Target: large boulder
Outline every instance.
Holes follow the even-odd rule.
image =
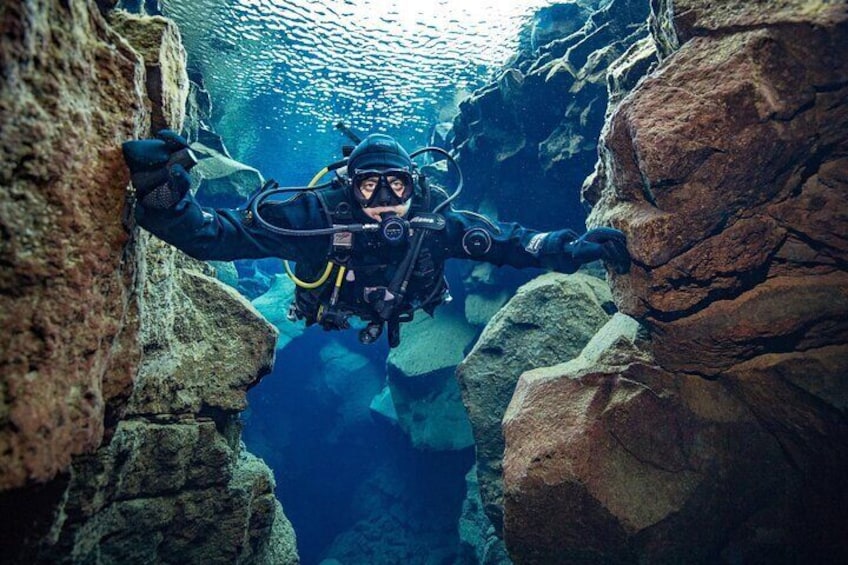
[[[143,233],[145,253],[141,274],[145,277],[142,298],[142,334],[145,356],[126,409],[128,415],[197,413],[210,410],[237,412],[246,408],[246,390],[258,382],[258,377],[270,371],[274,361],[274,350],[278,332],[235,290],[201,271],[210,269],[202,263],[189,258],[169,245]]]
[[[607,284],[601,279],[580,273],[569,276],[550,272],[541,276],[520,288],[513,298],[490,321],[472,350],[459,366],[456,372],[475,438],[480,489],[485,510],[499,532],[502,526],[502,486],[501,469],[504,446],[501,422],[521,373],[529,369],[563,362],[576,356],[597,330],[605,324],[614,308]]]
[[[752,556],[745,544],[756,540],[756,531],[774,533],[775,520],[786,503],[772,496],[774,491],[793,484],[793,466],[785,459],[781,442],[761,424],[756,413],[724,383],[707,381],[696,376],[671,374],[654,364],[637,321],[618,313],[592,340],[578,358],[561,365],[537,369],[523,374],[503,422],[507,446],[504,464],[506,534],[510,553],[520,563],[623,563],[641,561],[656,563],[700,563],[730,560],[738,550]],[[780,555],[765,538],[760,544],[757,560],[779,561]]]
[[[767,9],[757,2],[655,1],[651,28],[663,63],[620,102],[604,128],[599,165],[584,194],[594,205],[589,225],[613,225],[626,231],[634,265],[630,273],[611,277],[613,295],[621,310],[639,320],[647,340],[625,331],[571,363],[524,374],[505,418],[505,535],[511,556],[521,563],[676,562],[837,562],[848,558],[844,527],[848,517],[848,425],[845,415],[848,327],[846,215],[848,128],[848,7],[843,3],[787,1]]]

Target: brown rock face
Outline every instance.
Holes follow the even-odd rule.
[[[761,425],[755,413],[724,384],[667,372],[654,364],[639,337],[638,322],[618,313],[574,361],[523,374],[503,422],[507,447],[504,460],[505,541],[514,561],[520,563],[692,563],[717,562],[749,550],[741,522],[750,529],[773,534],[777,528],[762,516],[781,512],[786,501],[771,498],[797,480],[778,440]],[[759,547],[761,555],[774,554],[774,548]]]
[[[524,374],[505,418],[505,541],[516,563],[589,563],[840,562],[848,556],[844,527],[848,520],[848,427],[845,411],[848,389],[848,159],[848,5],[822,2],[713,2],[686,0],[653,2],[652,29],[664,62],[613,111],[603,132],[599,167],[583,193],[594,205],[589,224],[617,226],[626,232],[635,266],[629,275],[613,277],[613,295],[622,311],[640,320],[650,339],[624,347],[628,339],[612,340],[568,364]]]
[[[846,41],[844,5],[812,13],[810,23],[795,23],[800,14],[782,24],[691,39],[621,104],[605,130],[603,166],[595,181],[605,188],[590,221],[626,227],[636,267],[631,276],[617,278],[613,289],[625,312],[647,320],[654,330],[656,359],[665,367],[713,376],[742,359],[776,348],[783,351],[843,341],[848,329],[848,305],[844,264],[848,249],[844,231],[846,223],[846,129],[848,125],[848,68],[842,56]],[[693,361],[690,352],[680,347],[681,331],[706,359]]]
[[[145,133],[145,112],[137,82],[143,71],[139,58],[84,2],[45,2],[36,11],[30,2],[3,2],[0,14],[3,30],[0,55],[3,70],[0,91],[0,186],[0,329],[0,370],[3,384],[0,417],[0,490],[21,486],[29,480],[46,481],[68,466],[72,455],[92,450],[101,442],[105,403],[129,385],[139,354],[130,294],[133,265],[123,257],[126,233],[119,222],[128,176],[120,152],[120,141]]]

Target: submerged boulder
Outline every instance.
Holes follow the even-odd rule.
[[[326,388],[326,393],[337,399],[338,403],[336,410],[338,418],[333,433],[342,436],[345,432],[370,423],[372,402],[382,388],[385,378],[383,367],[362,354],[350,349],[333,340],[319,351],[323,384]],[[390,418],[390,414],[385,415]]]
[[[294,533],[274,494],[274,479],[269,467],[236,445],[229,444],[210,419],[171,421],[161,418],[157,420],[134,419],[121,421],[110,444],[93,455],[75,462],[73,477],[60,510],[69,517],[56,532],[57,538],[43,548],[39,556],[40,562],[59,563],[87,562],[97,556],[111,562],[158,562],[176,559],[185,562],[220,562],[297,563]]]
[[[414,446],[428,450],[460,450],[472,446],[474,442],[467,416],[454,375],[455,369],[473,340],[476,332],[466,321],[458,305],[451,303],[440,308],[434,318],[421,313],[410,323],[404,325],[401,332],[402,346],[391,351],[387,364],[388,385],[399,425],[410,438]]]
[[[191,148],[200,156],[200,160],[193,170],[193,174],[199,178],[196,196],[203,205],[216,208],[233,208],[244,205],[250,196],[258,191],[264,184],[264,180],[260,172],[254,168],[237,161],[213,147],[206,145],[199,140],[191,144]]]
[[[142,335],[145,351],[145,358],[126,409],[126,414],[193,413],[215,409],[230,412],[242,411],[246,406],[246,390],[258,382],[260,376],[270,371],[273,361],[277,332],[243,297],[230,287],[199,270],[209,270],[204,264],[191,259],[167,244],[145,234],[141,236],[146,248],[144,268],[145,284],[142,297]]]
[[[696,376],[672,374],[655,365],[640,336],[638,322],[619,313],[591,341],[578,358],[561,365],[524,372],[503,421],[507,447],[504,461],[505,503],[505,527],[510,553],[524,563],[590,563],[605,562],[700,563],[717,561],[716,542],[733,536],[737,520],[749,519],[751,528],[768,529],[770,517],[753,515],[772,504],[771,492],[786,485],[792,468],[784,458],[780,442],[759,423],[757,415],[724,384],[707,381]],[[770,512],[781,510],[780,502]]]
[[[278,334],[276,349],[281,350],[292,340],[303,334],[305,327],[302,322],[293,322],[287,318],[289,307],[294,298],[295,287],[293,282],[285,275],[277,275],[273,279],[269,290],[253,300],[252,304],[267,320],[277,328]]]
[[[386,422],[392,425],[398,425],[398,416],[392,400],[391,391],[388,386],[384,386],[379,393],[374,396],[369,405],[369,409],[373,415],[383,419]]]
[[[491,320],[469,354],[457,369],[456,373],[474,433],[480,489],[486,512],[499,532],[502,526],[502,488],[501,469],[504,446],[501,428],[502,419],[521,373],[532,368],[559,363],[576,356],[597,330],[605,324],[613,308],[608,286],[603,280],[580,273],[573,275],[548,273],[521,287],[512,299]]]

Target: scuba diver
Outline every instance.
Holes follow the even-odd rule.
[[[594,228],[582,235],[568,229],[543,233],[512,223],[494,222],[479,214],[451,208],[462,187],[461,171],[446,150],[428,147],[410,154],[390,136],[376,133],[364,138],[347,154],[347,158],[320,171],[309,187],[281,188],[271,180],[243,208],[214,210],[200,206],[191,193],[188,171],[197,161],[185,140],[171,130],[162,130],[155,139],[127,141],[123,145],[124,157],[130,171],[136,199],[135,218],[141,227],[199,260],[225,260],[277,257],[295,263],[294,273],[285,268],[298,287],[288,317],[331,330],[349,329],[353,316],[366,322],[358,334],[362,343],[374,343],[385,330],[390,348],[400,343],[400,323],[410,321],[419,308],[431,315],[436,307],[450,298],[444,275],[445,261],[452,257],[520,268],[537,267],[573,274],[584,263],[601,259],[618,272],[626,272],[630,263],[624,233],[612,228]],[[459,184],[452,195],[431,185],[412,159],[428,150],[442,154],[456,169]],[[314,184],[332,170],[335,178],[321,185]],[[283,200],[278,196],[293,193],[293,197]]]

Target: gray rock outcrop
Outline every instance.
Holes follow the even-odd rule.
[[[274,479],[269,467],[242,449],[237,413],[246,407],[245,392],[273,363],[276,332],[235,290],[200,272],[209,268],[155,239],[142,235],[138,242],[145,259],[139,263],[143,284],[140,303],[142,344],[145,354],[132,392],[110,441],[91,455],[73,461],[70,482],[50,539],[42,544],[39,561],[54,563],[84,563],[97,556],[110,562],[179,560],[186,562],[297,563],[293,531],[274,496]],[[283,561],[274,561],[271,555],[284,555]],[[271,534],[276,530],[284,536],[278,540]]]
[[[145,68],[145,80],[144,91],[149,100],[150,116],[150,131],[154,132],[167,128],[172,129],[178,132],[182,130],[185,117],[185,110],[189,92],[189,81],[186,69],[186,53],[181,41],[179,31],[171,21],[161,16],[149,16],[135,15],[119,9],[108,14],[110,25],[128,41],[143,59]]]
[[[485,512],[480,495],[476,464],[468,472],[466,476],[466,498],[463,504],[458,526],[460,542],[461,562],[466,563],[478,563],[482,565],[508,565],[512,563],[507,554],[505,546]]]
[[[473,340],[476,332],[467,323],[458,305],[451,304],[440,307],[434,319],[420,312],[413,322],[404,325],[401,332],[403,346],[392,350],[387,361],[388,384],[398,423],[417,448],[433,450],[461,450],[472,446],[474,440],[454,375],[455,369]]]

